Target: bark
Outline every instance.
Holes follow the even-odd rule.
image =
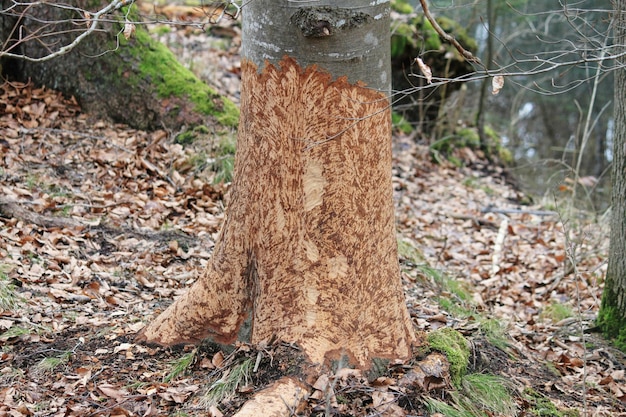
[[[398,265],[391,180],[391,130],[389,101],[386,92],[389,82],[388,59],[376,58],[380,47],[388,52],[388,4],[369,6],[369,2],[354,2],[345,9],[316,5],[314,10],[299,2],[256,0],[244,8],[241,115],[234,179],[226,220],[207,271],[190,289],[142,332],[140,340],[168,344],[199,341],[208,336],[220,342],[233,342],[242,332],[244,320],[250,318],[250,341],[255,344],[276,339],[299,344],[312,363],[321,363],[347,356],[352,364],[367,369],[375,358],[408,358],[415,338],[402,291]],[[352,26],[341,28],[340,21],[351,21],[350,15],[359,17]],[[365,77],[378,89],[367,88],[356,80]],[[308,27],[321,31],[322,36],[310,35]],[[373,39],[368,46],[363,46],[363,36]],[[370,69],[357,71],[355,62]],[[315,16],[304,22],[295,16]],[[292,53],[275,65],[280,55]],[[337,75],[352,74],[352,80]],[[345,67],[337,62],[339,56],[344,60]],[[266,58],[265,63],[254,62]]]
[[[626,59],[623,55],[617,60],[621,67],[615,71],[614,108],[615,128],[613,151],[610,246],[608,266],[600,311],[598,318],[598,323],[604,334],[610,338],[614,338],[619,348],[626,352],[626,201],[626,73],[624,69],[626,65]],[[614,54],[623,54],[626,50],[626,0],[616,0],[614,4],[615,10],[615,19],[614,23],[615,39],[614,45],[619,45],[619,49]]]
[[[166,47],[151,39],[143,26],[137,25],[136,35],[127,42],[122,34],[122,13],[107,15],[97,31],[87,37],[69,53],[48,61],[40,62],[4,58],[0,63],[4,76],[21,81],[29,81],[60,91],[65,95],[76,97],[83,111],[97,117],[124,123],[139,129],[169,128],[175,131],[184,126],[204,124],[210,126],[217,123],[235,126],[238,118],[237,109],[231,102],[220,96],[181,65]],[[0,9],[3,23],[0,27],[0,50],[38,58],[49,54],[70,43],[87,28],[83,10],[96,11],[109,2],[102,0],[75,0],[68,2],[74,9],[53,7],[47,3],[8,9],[13,2],[9,0],[0,0]],[[18,41],[19,37],[27,39],[33,34],[33,39]]]

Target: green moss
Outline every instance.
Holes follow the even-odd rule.
[[[222,97],[207,85],[201,81],[190,71],[179,64],[172,52],[164,45],[152,40],[146,32],[137,30],[137,41],[147,47],[139,67],[139,74],[144,79],[149,79],[156,84],[157,90],[160,97],[187,97],[196,105],[195,110],[202,114],[213,115],[222,125],[231,126],[237,126],[239,113],[235,105],[227,99]]]
[[[212,132],[206,126],[202,125],[197,125],[193,129],[185,130],[176,135],[175,139],[175,143],[177,143],[185,146],[191,144],[197,140],[206,136]]]
[[[439,51],[442,47],[442,43],[439,35],[430,22],[424,17],[419,18],[414,20],[418,25],[418,31],[420,32],[423,42],[423,49],[427,51]]]
[[[194,142],[196,136],[193,130],[187,130],[178,134],[175,138],[175,143],[177,143],[183,145],[188,145]]]
[[[604,336],[610,340],[615,346],[617,348],[623,352],[626,352],[626,319],[620,315],[619,310],[613,307],[607,306],[606,297],[606,291],[605,291],[596,323]]]
[[[412,132],[413,130],[413,126],[401,115],[393,111],[392,116],[392,123],[393,127],[399,131],[404,134],[408,134]]]
[[[485,125],[484,130],[485,138],[483,138],[483,142],[487,143],[488,147],[487,151],[491,154],[494,154],[494,152],[491,148],[495,147],[495,154],[502,163],[509,165],[513,163],[513,158],[512,154],[502,143],[502,139],[500,135],[489,125]]]
[[[159,25],[155,27],[149,32],[156,34],[157,35],[163,35],[171,32],[171,28],[169,26],[165,25]]]
[[[479,148],[481,143],[480,137],[478,132],[476,128],[464,127],[456,130],[456,134],[458,138],[458,146],[463,147],[469,147],[475,149]]]
[[[410,14],[414,12],[414,10],[412,6],[408,1],[404,0],[392,0],[391,3],[391,8],[395,11],[402,14]]]
[[[450,362],[450,370],[451,380],[454,385],[458,386],[467,369],[470,355],[470,346],[467,340],[457,331],[451,328],[446,327],[434,331],[428,334],[428,343],[431,348],[445,354]]]
[[[121,48],[125,48],[125,52],[135,57],[140,57],[138,68],[129,71],[125,68],[118,69],[118,77],[128,77],[128,82],[132,85],[138,85],[142,82],[148,81],[155,86],[158,96],[162,98],[178,97],[182,99],[186,98],[194,104],[194,110],[198,113],[215,117],[218,122],[225,126],[236,126],[239,118],[238,108],[228,99],[219,95],[216,91],[200,80],[189,70],[179,63],[174,55],[166,46],[151,38],[146,29],[138,25],[134,38],[127,40],[122,36],[118,36]]]
[[[450,34],[462,45],[467,49],[473,51],[477,50],[477,44],[476,40],[470,37],[467,33],[466,29],[458,23],[451,19],[444,17],[437,17],[437,22],[446,33]]]
[[[394,58],[401,56],[409,46],[413,50],[417,48],[416,29],[414,24],[403,22],[395,22],[392,26],[391,43],[391,57]]]
[[[528,412],[533,416],[538,417],[579,417],[580,415],[578,411],[573,409],[559,410],[547,397],[531,388],[525,388],[522,395],[529,404]]]

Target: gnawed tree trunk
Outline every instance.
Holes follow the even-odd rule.
[[[226,220],[209,266],[194,286],[144,329],[138,339],[165,344],[200,341],[206,337],[230,344],[240,335],[245,319],[250,318],[250,341],[255,344],[276,339],[299,344],[313,364],[346,356],[353,365],[368,369],[375,358],[409,358],[415,337],[405,304],[398,266],[391,179],[391,129],[388,90],[390,80],[388,2],[347,1],[337,8],[334,2],[302,2],[255,0],[244,5],[241,115],[234,179]]]
[[[610,244],[609,258],[601,307],[598,319],[598,324],[605,335],[614,340],[619,348],[626,353],[626,68],[626,59],[623,54],[626,50],[626,0],[616,0],[614,4],[615,12],[615,20],[613,24],[615,35],[614,45],[621,46],[614,53],[621,56],[617,60],[620,66],[615,72],[614,108],[615,128],[613,151]]]
[[[42,62],[3,57],[2,52],[8,52],[37,59],[54,53],[84,33],[91,21],[88,16],[112,2],[104,0],[72,0],[61,5],[43,2],[24,3],[17,8],[12,0],[0,0],[0,66],[3,75],[10,79],[42,85],[60,91],[67,96],[75,96],[83,111],[100,118],[121,122],[140,129],[168,128],[175,131],[184,126],[205,125],[210,126],[216,124],[236,126],[238,118],[237,108],[227,99],[222,97],[180,64],[168,48],[152,39],[142,25],[136,25],[135,35],[127,41],[121,31],[124,26],[122,20],[127,8],[105,15],[97,30],[83,39],[77,47],[67,54]],[[134,6],[128,17],[139,19]]]

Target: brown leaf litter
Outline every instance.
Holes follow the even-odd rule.
[[[227,185],[211,185],[212,172],[191,162],[199,149],[177,145],[169,131],[143,132],[104,122],[90,123],[73,100],[45,88],[6,83],[0,86],[0,267],[20,300],[0,312],[0,416],[156,416],[176,413],[230,415],[256,391],[286,375],[294,375],[303,361],[296,347],[280,344],[258,351],[242,343],[231,351],[216,345],[202,344],[186,370],[165,383],[174,363],[194,348],[164,349],[133,344],[133,335],[190,285],[205,266],[223,218]],[[591,327],[599,306],[606,260],[607,235],[605,225],[579,216],[575,225],[537,207],[519,206],[520,192],[508,185],[502,168],[490,166],[478,154],[463,168],[431,162],[427,148],[408,136],[394,137],[395,161],[394,180],[399,236],[417,250],[418,256],[402,258],[404,283],[411,315],[419,330],[430,331],[446,325],[457,329],[473,341],[470,370],[501,375],[513,382],[516,395],[529,386],[551,399],[558,407],[586,411],[588,416],[614,416],[626,414],[624,357],[595,334],[582,332]],[[421,365],[396,363],[374,376],[340,368],[319,378],[299,415],[427,415],[423,401],[426,395],[447,399],[446,361],[418,353]],[[234,394],[206,410],[200,406],[208,388],[246,358],[258,363],[247,384],[236,387]],[[459,296],[431,272],[443,273],[470,290],[472,299],[463,301],[470,313],[449,312],[438,299],[454,300]],[[489,343],[479,323],[479,315],[499,319],[511,348],[505,352]],[[518,395],[519,415],[529,415],[532,404]],[[554,313],[558,306],[567,306],[574,314],[563,318]]]

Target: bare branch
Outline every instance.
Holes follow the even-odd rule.
[[[21,59],[33,62],[41,62],[50,60],[68,53],[81,43],[85,38],[97,30],[98,26],[101,22],[101,18],[106,14],[134,3],[134,0],[114,0],[102,9],[94,13],[84,12],[88,14],[90,22],[87,29],[78,36],[70,43],[61,47],[56,51],[42,57],[36,58],[28,56],[24,54],[17,54],[5,51],[0,51],[0,58],[6,57],[11,58]],[[15,2],[14,5],[17,6],[24,5],[30,7],[30,6],[44,4],[48,6],[50,4],[46,2],[24,3],[19,3]],[[55,7],[70,8],[70,6],[56,4]]]
[[[463,57],[469,61],[477,64],[484,68],[485,67],[479,58],[475,56],[469,51],[464,48],[454,37],[444,31],[431,14],[426,0],[420,0],[423,12],[425,16],[439,35],[448,42],[452,44]]]

